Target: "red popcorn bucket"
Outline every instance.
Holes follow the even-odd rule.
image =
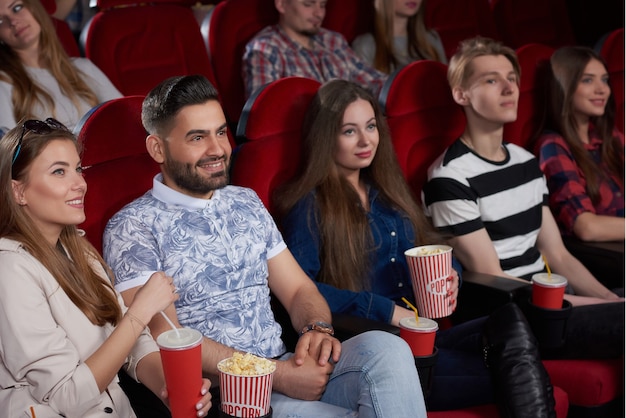
[[[405,253],[412,281],[416,305],[419,315],[428,318],[439,318],[446,317],[452,314],[452,306],[448,303],[447,294],[449,287],[447,278],[450,276],[452,268],[452,247],[445,245],[427,245],[408,249]]]
[[[221,411],[229,416],[246,418],[249,417],[264,417],[270,414],[270,407],[273,378],[273,374],[275,370],[275,364],[269,360],[256,358],[272,364],[263,371],[250,375],[245,375],[229,366],[229,362],[232,362],[234,357],[222,360],[218,364],[220,387]]]

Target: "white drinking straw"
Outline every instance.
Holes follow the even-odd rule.
[[[175,330],[176,333],[179,338],[180,336],[180,334],[178,329],[176,326],[163,311],[160,311],[161,314],[169,324],[173,330]]]

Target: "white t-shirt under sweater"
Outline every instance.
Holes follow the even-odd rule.
[[[435,227],[444,232],[460,236],[485,228],[493,243],[504,272],[516,277],[523,277],[543,270],[544,266],[536,244],[542,220],[542,207],[548,205],[548,191],[545,179],[534,156],[517,145],[505,143],[504,148],[507,155],[504,161],[494,162],[480,157],[458,139],[428,169],[428,181],[423,190],[423,200],[427,216],[431,217]]]
[[[50,94],[55,104],[55,111],[37,103],[33,111],[34,118],[44,120],[49,117],[53,117],[61,122],[71,130],[75,127],[80,120],[91,108],[89,104],[81,100],[81,108],[76,108],[72,102],[61,90],[57,81],[47,69],[26,67],[31,78]],[[83,75],[83,79],[96,95],[99,103],[116,98],[122,97],[122,95],[101,70],[87,58],[71,58],[72,63]],[[17,125],[13,112],[12,96],[13,84],[0,81],[0,126],[11,129]]]

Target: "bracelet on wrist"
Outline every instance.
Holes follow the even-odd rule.
[[[332,325],[328,323],[322,321],[318,321],[307,325],[300,331],[299,335],[301,336],[311,331],[315,331],[328,334],[334,337],[334,329]]]
[[[126,316],[130,319],[131,323],[135,322],[140,325],[142,331],[148,326],[145,324],[138,318],[134,315],[128,311],[127,311],[125,315]]]

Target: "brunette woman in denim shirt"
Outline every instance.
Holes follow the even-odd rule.
[[[415,314],[402,305],[401,298],[414,299],[404,251],[417,245],[441,242],[420,209],[403,177],[397,162],[386,123],[374,98],[367,91],[355,84],[344,80],[333,80],[321,86],[306,114],[303,127],[302,170],[300,176],[277,194],[276,203],[285,241],[305,272],[315,281],[333,311],[378,320],[397,325],[400,318]],[[438,332],[436,343],[439,353],[430,396],[426,399],[429,410],[453,409],[496,401],[507,416],[554,417],[554,402],[551,386],[541,363],[535,341],[521,313],[511,304],[496,315],[472,321]],[[456,307],[459,277],[455,270],[450,278],[449,303]],[[493,373],[490,373],[483,359],[483,337],[489,345],[501,344],[506,347],[497,354],[488,353],[486,361]],[[523,363],[525,367],[502,367],[504,362]],[[524,385],[524,390],[510,390],[516,385]],[[515,374],[497,371],[517,369]]]

